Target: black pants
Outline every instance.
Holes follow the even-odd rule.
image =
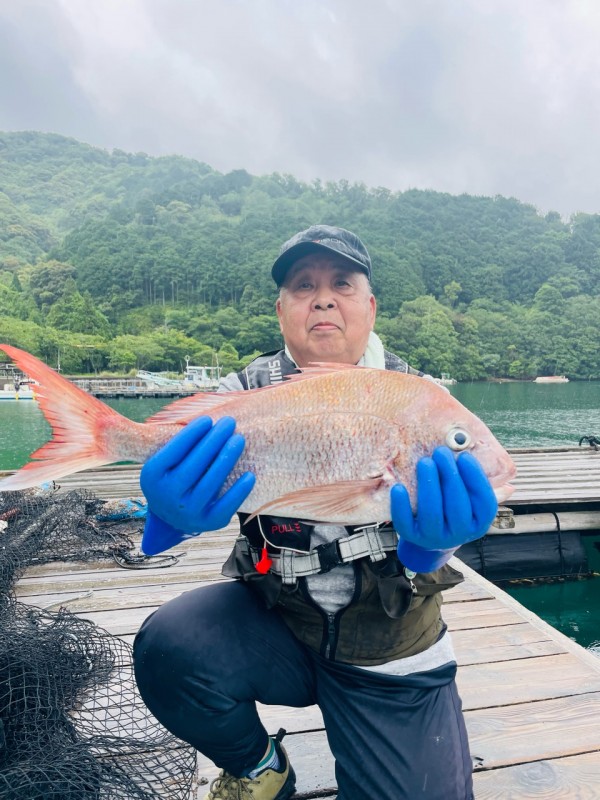
[[[471,762],[461,705],[454,680],[456,667],[452,664],[424,673],[401,677],[383,675],[324,660],[297,641],[276,611],[268,611],[259,597],[243,583],[226,582],[188,592],[161,607],[144,622],[134,644],[135,673],[140,692],[149,709],[165,727],[232,774],[242,776],[259,762],[267,747],[267,734],[257,714],[255,702],[301,707],[317,703],[322,711],[329,743],[336,762],[339,800],[472,800]]]

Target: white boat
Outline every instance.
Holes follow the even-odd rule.
[[[188,391],[196,389],[202,391],[209,390],[213,390],[218,387],[221,374],[221,366],[194,366],[187,364],[183,378],[169,378],[167,373],[153,372],[140,370],[135,374],[138,379],[143,381],[148,385],[162,388],[175,390],[179,389]]]
[[[23,373],[13,363],[0,363],[0,401],[36,400],[35,393],[35,388],[38,384]]]
[[[446,386],[453,385],[457,385],[457,380],[450,377],[449,373],[441,373],[441,378],[434,378],[434,381],[439,385]]]
[[[563,375],[559,376],[539,376],[535,378],[533,382],[541,384],[567,383],[569,381],[568,377]]]
[[[36,400],[35,391],[35,383],[27,380],[20,381],[15,379],[0,385],[0,401],[27,401]]]
[[[192,384],[202,390],[215,389],[218,387],[221,375],[222,368],[219,366],[193,366],[188,364],[184,376],[184,381]]]
[[[181,379],[175,379],[167,377],[167,373],[157,373],[143,370],[139,370],[136,374],[136,377],[151,386],[177,389],[179,388],[183,388],[183,383]]]

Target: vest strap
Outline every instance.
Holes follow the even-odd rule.
[[[324,543],[308,553],[300,553],[283,548],[276,554],[269,554],[272,561],[271,571],[280,576],[283,584],[293,584],[300,578],[316,574],[323,574],[342,564],[367,557],[372,561],[380,561],[386,558],[386,553],[397,549],[398,539],[397,533],[392,529],[379,530],[376,526],[369,526],[348,537],[343,537],[328,543]],[[249,548],[254,564],[258,563],[261,554],[258,549],[251,546]]]

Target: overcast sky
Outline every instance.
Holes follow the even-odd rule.
[[[591,0],[0,0],[0,130],[33,130],[58,132],[101,147],[147,152],[152,155],[181,154],[200,160],[223,172],[242,167],[253,174],[289,173],[304,181],[344,179],[401,191],[412,187],[459,193],[513,196],[545,212],[552,209],[567,217],[576,211],[600,212],[600,1]]]

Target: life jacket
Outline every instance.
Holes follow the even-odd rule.
[[[346,527],[347,536],[310,550],[310,541],[314,526],[302,520],[263,515],[248,522],[248,515],[240,513],[241,533],[223,569],[225,576],[245,581],[262,595],[269,608],[276,607],[296,636],[305,644],[325,657],[357,665],[373,665],[413,655],[426,649],[436,641],[443,629],[440,613],[441,591],[462,582],[463,575],[447,565],[431,573],[415,574],[399,562],[396,552],[397,535],[391,526]],[[350,604],[334,614],[328,614],[312,600],[304,579],[307,575],[327,572],[343,563],[354,563],[355,589]],[[283,349],[262,354],[237,375],[244,389],[252,389],[276,384],[299,371]],[[385,351],[385,369],[423,376],[395,354]],[[261,571],[261,562],[270,568]]]

